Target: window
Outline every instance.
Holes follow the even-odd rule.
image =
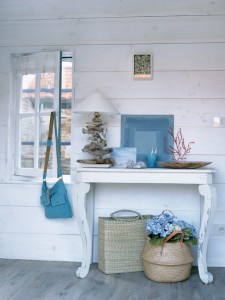
[[[15,56],[15,63],[16,79],[17,117],[16,126],[17,134],[15,150],[16,150],[15,175],[34,176],[42,176],[44,164],[50,112],[56,110],[58,118],[57,123],[61,134],[60,138],[61,142],[61,163],[63,174],[70,175],[71,121],[72,85],[72,57],[70,53],[48,52],[43,52],[30,55]],[[48,172],[49,176],[56,176],[57,165],[54,141],[50,157]]]

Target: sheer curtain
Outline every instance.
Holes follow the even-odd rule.
[[[39,73],[52,72],[56,73],[56,69],[58,66],[59,59],[60,53],[59,51],[55,51],[53,52],[45,52],[30,54],[20,55],[16,55],[15,60],[15,64],[14,68],[17,74],[22,74],[20,75],[29,74],[35,74]]]

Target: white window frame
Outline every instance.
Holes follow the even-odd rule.
[[[13,120],[13,115],[15,121],[14,126],[14,143],[11,143],[11,147],[10,156],[15,158],[11,161],[12,179],[22,180],[26,177],[33,178],[41,178],[43,174],[43,169],[38,169],[38,144],[36,141],[36,147],[34,150],[34,168],[25,168],[19,167],[20,159],[20,129],[18,125],[22,116],[26,116],[27,117],[35,115],[36,121],[35,136],[39,141],[39,126],[37,126],[39,120],[39,116],[49,116],[51,112],[38,112],[39,103],[39,99],[36,97],[37,104],[35,100],[35,113],[20,113],[20,98],[21,84],[22,76],[16,75],[13,70],[14,75],[13,77],[14,99],[13,103],[14,103],[12,118]],[[59,80],[60,72],[60,52],[57,52],[58,56],[56,69],[55,73],[54,100],[54,109],[58,117],[59,111],[59,96],[60,87],[59,89],[60,78]],[[57,164],[55,147],[53,147],[53,157],[53,169],[51,170],[48,169],[48,177],[56,177],[57,171]],[[40,74],[43,72],[37,72],[38,80],[40,80]],[[72,62],[73,65],[74,63],[74,55],[70,55],[73,57]],[[72,75],[74,72],[74,65],[73,66],[73,70]],[[74,92],[72,87],[72,96]],[[68,176],[65,177],[68,179]],[[15,104],[16,99],[16,106]],[[58,125],[58,119],[57,122]]]
[[[50,113],[48,112],[38,112],[39,102],[39,98],[38,95],[35,99],[35,113],[19,113],[19,106],[17,110],[16,122],[17,126],[16,135],[16,143],[15,148],[16,152],[15,171],[15,175],[32,176],[37,177],[41,177],[43,172],[42,170],[38,168],[38,154],[39,128],[40,130],[39,123],[39,117],[49,117]],[[21,135],[21,129],[20,127],[21,123],[20,119],[24,117],[35,117],[35,132],[34,137],[35,135],[34,146],[34,168],[25,168],[19,167],[21,164],[21,138],[20,133]],[[54,110],[58,116],[59,111],[58,100],[56,94],[58,94],[57,84],[57,80],[55,80],[54,85],[54,89],[57,93],[54,93]],[[55,155],[55,151],[53,151],[53,170],[48,170],[48,174],[51,175],[56,174],[56,166],[55,162],[56,160]],[[38,90],[40,82],[40,74],[36,74],[37,78],[37,85],[36,94],[40,94]],[[17,97],[19,103],[20,96]],[[54,139],[54,133],[53,135],[53,141]],[[52,149],[56,149],[53,146]],[[54,140],[53,143],[54,146]],[[19,93],[19,88],[18,91]]]

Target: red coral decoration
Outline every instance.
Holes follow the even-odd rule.
[[[173,154],[173,155],[172,159],[175,161],[181,160],[185,160],[188,153],[190,153],[191,148],[190,145],[195,141],[189,142],[187,146],[185,146],[184,138],[180,128],[178,132],[177,133],[176,138],[173,132],[172,128],[171,127],[168,131],[172,138],[174,143],[174,147],[173,147],[170,145],[168,149],[167,149],[169,153]]]

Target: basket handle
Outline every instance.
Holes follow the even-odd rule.
[[[184,232],[181,230],[176,230],[174,231],[168,236],[167,237],[164,241],[162,245],[161,251],[161,255],[162,257],[164,247],[167,242],[174,236],[179,233],[181,234],[181,238],[179,242],[180,244],[180,246],[183,242],[184,236]]]
[[[174,236],[179,233],[181,234],[180,244],[181,243],[183,243],[184,236],[184,232],[181,230],[173,230],[175,231],[171,231],[173,232],[168,236],[167,237],[164,241],[163,244],[163,248],[167,242]]]
[[[171,214],[171,216],[174,216],[173,212],[169,210],[164,210],[156,217],[159,218],[165,214],[167,212]]]
[[[143,219],[142,215],[140,213],[136,212],[137,211],[122,209],[124,210],[119,210],[114,212],[110,214],[110,217],[118,221],[121,220],[129,222],[134,221],[139,219]],[[120,213],[122,212],[127,212],[136,214],[136,216],[132,217],[134,218],[129,219],[121,217],[116,217],[115,214]]]

